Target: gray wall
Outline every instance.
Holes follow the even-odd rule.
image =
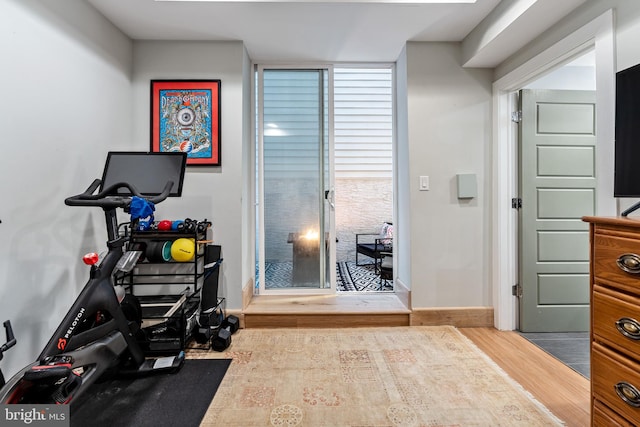
[[[6,0],[0,3],[0,79],[4,101],[0,105],[0,125],[3,151],[0,157],[0,200],[0,321],[11,319],[18,342],[0,363],[5,375],[14,372],[36,357],[86,281],[89,269],[80,261],[83,254],[105,248],[106,235],[103,212],[97,208],[72,208],[64,205],[64,198],[84,191],[93,179],[101,176],[107,150],[131,150],[132,113],[131,92],[132,43],[84,1],[62,0],[54,2],[27,0]],[[0,333],[4,343],[4,329]]]
[[[155,214],[156,219],[174,219],[189,218],[201,220],[206,218],[213,223],[211,236],[215,244],[222,246],[223,261],[220,272],[219,296],[226,297],[227,308],[240,308],[243,282],[243,239],[242,226],[244,181],[243,156],[244,144],[248,143],[243,122],[246,108],[243,76],[246,65],[244,45],[240,42],[184,42],[140,41],[134,43],[133,82],[133,148],[137,150],[147,150],[149,146],[150,130],[149,86],[152,79],[221,79],[221,167],[188,167],[184,182],[182,197],[168,200],[159,205]]]
[[[489,233],[491,197],[489,192],[490,180],[492,85],[492,70],[461,68],[461,46],[457,43],[431,43],[409,42],[406,48],[407,67],[408,135],[407,145],[409,164],[397,166],[400,170],[409,169],[408,206],[402,204],[399,210],[410,209],[410,261],[411,265],[410,284],[413,308],[446,306],[455,307],[491,305],[489,289]],[[456,174],[477,174],[477,197],[463,200],[457,199]],[[420,175],[430,176],[430,191],[418,191]]]

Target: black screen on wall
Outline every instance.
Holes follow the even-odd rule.
[[[640,197],[640,64],[616,73],[616,99],[615,122],[615,164],[614,197]]]

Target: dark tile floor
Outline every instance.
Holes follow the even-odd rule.
[[[561,333],[521,333],[521,335],[536,345],[544,350],[587,378],[590,378],[590,361],[589,344],[590,346],[589,332],[563,332]]]

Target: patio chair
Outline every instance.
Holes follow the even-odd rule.
[[[360,266],[368,264],[366,263],[360,263],[358,255],[363,255],[373,259],[373,262],[376,273],[379,271],[379,264],[382,258],[381,252],[392,252],[393,244],[393,225],[389,222],[385,222],[378,233],[356,233],[356,265]]]
[[[384,287],[388,282],[393,280],[393,256],[391,252],[380,252],[381,258],[379,269],[380,267],[380,290],[383,290]]]

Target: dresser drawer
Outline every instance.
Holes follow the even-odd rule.
[[[594,402],[592,416],[592,427],[634,427],[634,425],[621,418],[621,417],[600,402],[596,400]]]
[[[592,261],[594,270],[595,280],[601,279],[605,280],[609,284],[619,287],[628,291],[640,294],[640,240],[635,240],[627,238],[595,234],[594,237],[594,244]],[[623,270],[625,269],[636,272],[634,273]]]
[[[593,340],[601,341],[632,357],[638,357],[640,353],[640,298],[602,287],[596,284],[593,288],[592,311]]]
[[[593,398],[601,401],[607,406],[634,425],[640,425],[640,365],[595,342],[592,345],[591,375]]]

